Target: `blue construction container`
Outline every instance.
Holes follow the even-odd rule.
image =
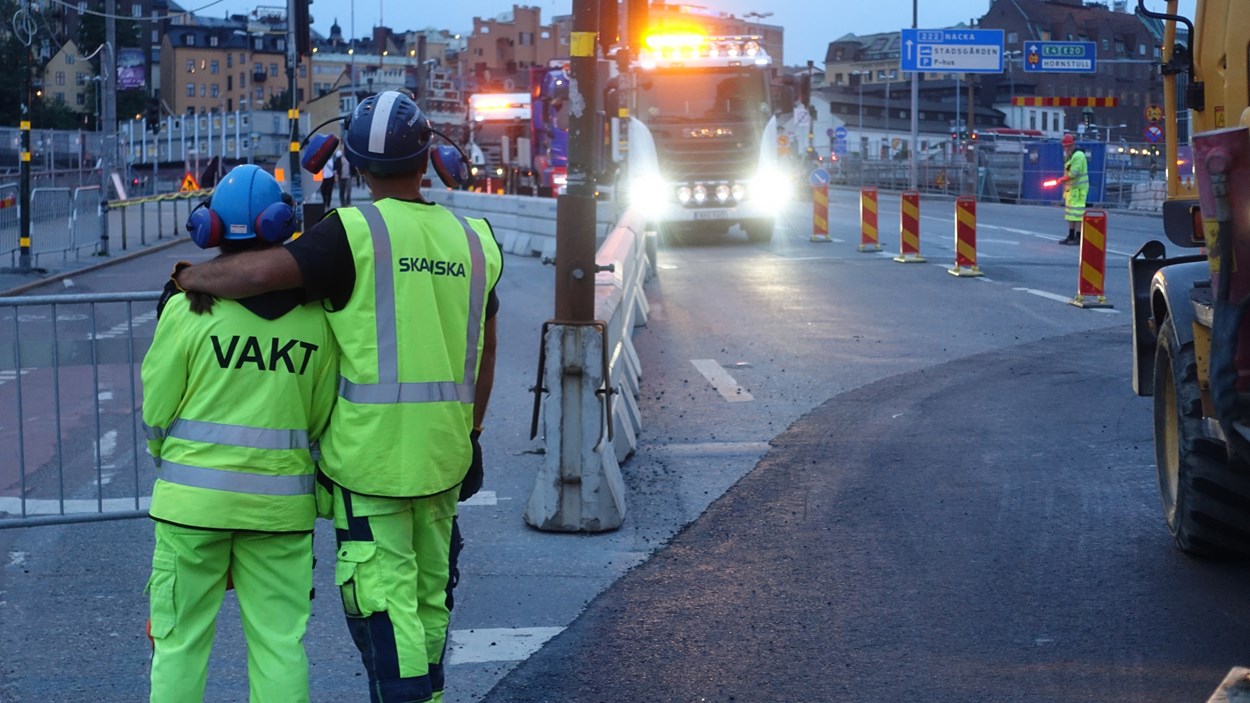
[[[1022,158],[1020,202],[1063,203],[1063,186],[1046,187],[1042,184],[1048,180],[1059,179],[1064,173],[1064,158],[1062,145],[1057,142],[1037,142],[1025,144]],[[1106,170],[1106,143],[1078,141],[1075,145],[1086,153],[1089,182],[1088,204],[1105,203]]]

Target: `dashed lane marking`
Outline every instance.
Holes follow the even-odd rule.
[[[1067,304],[1073,299],[1071,296],[1065,296],[1045,291],[1027,288],[1014,288],[1013,290],[1024,292],[1044,298]],[[1119,310],[1112,308],[1089,308],[1091,311],[1106,314],[1120,314]]]
[[[499,500],[495,491],[481,490],[470,498],[460,503],[461,506],[493,506],[498,504]]]
[[[98,340],[112,339],[126,335],[131,330],[156,319],[157,313],[153,310],[138,316],[127,322],[119,323],[103,333],[89,335],[89,339]]]
[[[754,400],[752,395],[738,384],[735,379],[714,360],[710,359],[696,359],[691,362],[695,367],[709,382],[717,392],[729,402],[741,402]]]

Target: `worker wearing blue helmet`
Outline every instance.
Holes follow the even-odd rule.
[[[317,514],[312,447],[327,426],[336,394],[337,350],[324,310],[291,290],[220,302],[204,294],[184,293],[171,286],[161,300],[154,340],[142,364],[143,412],[148,448],[158,467],[149,516],[155,521],[155,546],[147,592],[150,603],[149,631],[153,645],[151,701],[202,701],[216,620],[228,583],[234,585],[247,642],[250,700],[256,703],[296,703],[309,700],[308,663],[302,642],[310,614],[313,558],[312,531]],[[196,245],[234,255],[276,247],[294,232],[295,214],[272,176],[255,166],[239,166],[224,178],[210,200],[190,214],[186,229]]]
[[[431,154],[432,129],[416,104],[408,96],[391,90],[362,100],[348,120],[343,151],[371,189],[372,203],[335,210],[296,241],[280,249],[211,262],[175,272],[183,288],[234,298],[270,289],[300,289],[307,298],[327,301],[329,323],[341,350],[339,396],[321,446],[320,474],[331,490],[338,547],[335,577],[350,630],[368,674],[371,701],[378,703],[443,700],[443,660],[455,572],[457,503],[482,485],[481,452],[478,441],[494,377],[496,285],[502,272],[502,254],[486,221],[461,217],[424,199],[420,186],[431,160],[439,161],[444,153]]]

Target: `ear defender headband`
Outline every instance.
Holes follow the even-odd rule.
[[[463,189],[473,181],[469,166],[470,160],[460,147],[445,135],[437,130],[431,128],[432,133],[442,138],[447,144],[430,148],[430,161],[441,182],[449,189]],[[316,130],[334,122],[342,121],[345,130],[351,127],[351,113],[320,123],[302,142],[305,152],[301,160],[301,167],[310,173],[319,173],[337,150],[341,142],[336,135],[317,134]]]

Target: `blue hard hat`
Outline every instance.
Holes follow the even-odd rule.
[[[432,135],[431,127],[428,120],[413,100],[399,91],[386,91],[367,98],[358,105],[352,113],[346,126],[345,152],[349,163],[358,169],[389,174],[414,172],[424,170]]]
[[[223,229],[222,236],[227,240],[244,240],[256,237],[255,224],[259,215],[272,205],[281,202],[283,194],[281,188],[273,176],[258,166],[249,164],[237,166],[227,173],[212,195],[209,208],[220,217]]]

